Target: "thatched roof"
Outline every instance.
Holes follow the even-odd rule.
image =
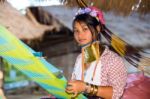
[[[82,0],[83,1],[87,2],[85,3],[89,5],[93,4],[93,5],[98,7],[104,11],[112,11],[112,10],[119,14],[128,15],[132,13],[133,12],[137,12],[141,14],[142,15],[149,13],[150,13],[150,1],[148,0]],[[64,5],[71,6],[71,7],[74,6],[80,6],[77,4],[77,0],[75,0],[61,0],[59,1],[64,3]],[[0,0],[1,4],[2,3],[6,1],[8,0]],[[80,0],[78,0],[78,1],[82,1]]]
[[[37,49],[44,48],[48,46],[50,46],[57,43],[64,42],[68,41],[68,40],[72,39],[73,36],[72,35],[71,30],[66,27],[49,13],[43,10],[42,8],[38,7],[31,7],[27,9],[27,14],[25,15],[23,15],[9,4],[10,3],[4,2],[0,2],[0,24],[6,27],[6,28],[20,39],[22,39],[25,43],[29,44],[32,48]],[[70,37],[71,35],[71,39]]]
[[[115,11],[115,12],[120,14],[127,15],[131,14],[131,13],[136,11],[137,12],[143,15],[144,14],[150,13],[150,1],[148,0],[83,0],[81,1],[86,1],[84,2],[88,5],[94,4],[93,5],[98,7],[104,11]],[[77,0],[62,0],[66,5],[71,6],[80,6],[77,4]]]
[[[0,2],[4,2],[6,0],[0,0]]]
[[[4,2],[2,3],[0,3],[0,24],[8,28],[9,32],[10,31],[19,38],[22,39],[32,39],[41,37],[42,34],[43,36],[44,31],[50,30],[53,27],[51,27],[44,25],[39,24],[36,20],[32,20],[35,18],[31,18],[31,17],[30,15],[30,19],[24,15],[23,15],[9,4],[10,3]]]

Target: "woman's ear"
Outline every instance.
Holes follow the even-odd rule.
[[[98,24],[96,27],[96,28],[99,34],[101,32],[101,28]]]

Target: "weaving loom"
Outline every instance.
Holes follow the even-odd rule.
[[[71,98],[71,95],[67,94],[65,91],[66,84],[67,80],[66,79],[61,72],[61,71],[51,64],[47,62],[44,58],[38,56],[38,53],[33,50],[10,33],[6,28],[0,25],[0,56],[4,59],[9,63],[13,65],[14,67],[20,71],[25,75],[38,84],[44,89],[57,98],[61,98],[66,99]],[[79,99],[87,99],[82,95],[80,95],[76,98]]]

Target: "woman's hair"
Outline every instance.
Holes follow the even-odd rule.
[[[89,28],[92,33],[92,35],[95,35],[97,40],[100,40],[102,34],[106,39],[107,40],[111,50],[115,52],[122,57],[124,57],[128,62],[136,67],[141,66],[149,66],[150,64],[150,58],[146,57],[145,57],[139,52],[144,52],[140,50],[139,50],[132,46],[127,43],[121,39],[109,30],[105,25],[100,22],[94,17],[86,13],[82,14],[80,14],[76,15],[76,16],[73,22],[73,27],[76,21],[77,22],[82,22],[86,24]],[[98,33],[97,26],[101,27],[100,28],[100,32],[102,33]]]

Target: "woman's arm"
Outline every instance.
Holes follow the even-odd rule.
[[[120,99],[124,91],[125,86],[126,84],[127,74],[127,70],[124,63],[122,58],[115,54],[109,59],[109,60],[108,77],[108,81],[110,85],[111,87],[112,85],[113,90],[112,99]]]
[[[91,88],[92,90],[91,85],[88,86],[91,86],[87,88],[87,83],[84,82],[79,80],[75,80],[73,81],[69,81],[66,88],[66,92],[68,93],[72,93],[75,95],[72,97],[76,97],[78,94],[79,93],[83,92],[87,94],[90,94],[91,92]],[[105,99],[111,99],[112,97],[113,90],[112,92],[113,88],[110,86],[98,86],[98,90],[96,94],[96,96],[99,96]]]
[[[97,95],[95,96],[99,96],[105,99],[112,99],[113,89],[111,86],[99,86],[98,89]]]
[[[124,63],[122,58],[116,54],[115,55],[112,51],[111,55],[108,55],[109,57],[108,61],[107,59],[107,64],[103,64],[108,66],[106,66],[107,70],[103,72],[106,72],[107,71],[107,77],[102,77],[106,79],[107,79],[107,80],[109,84],[109,86],[101,86],[97,89],[99,89],[97,95],[98,96],[108,99],[120,99],[121,95],[122,96],[124,89],[124,88],[126,84],[127,74],[127,70]]]

